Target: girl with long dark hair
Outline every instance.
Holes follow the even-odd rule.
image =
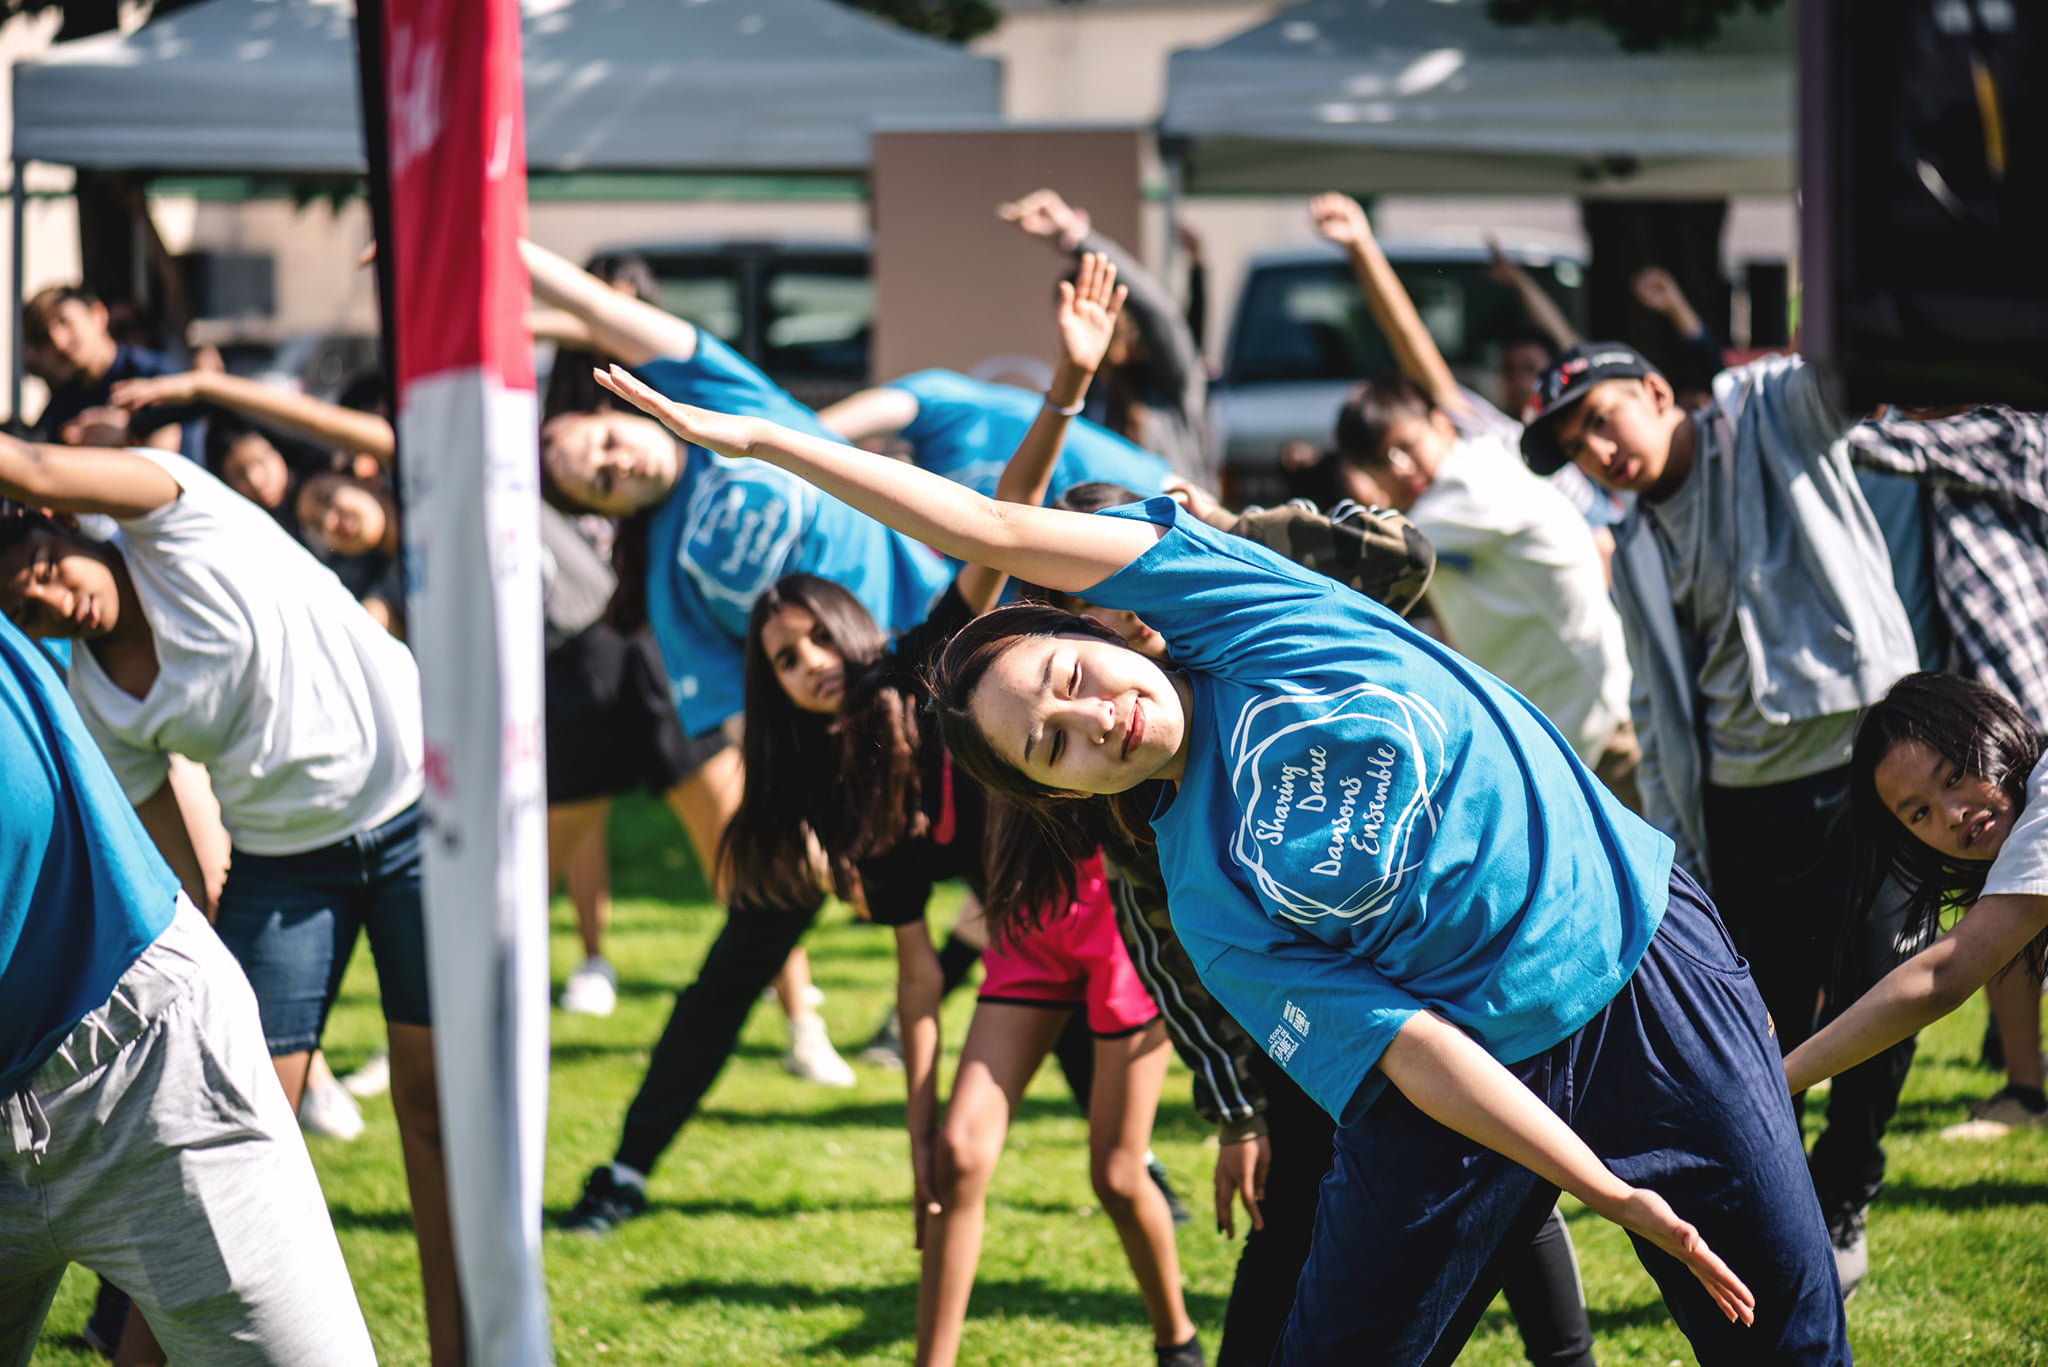
[[[1868,908],[1888,877],[1905,892],[1906,940],[1922,943],[1938,934],[1945,913],[1963,912],[1953,929],[1894,970],[1835,1020],[1785,1057],[1784,1073],[1795,1094],[1869,1057],[1954,1010],[1995,977],[2024,969],[2040,980],[2048,950],[2048,742],[2002,693],[1972,680],[1937,672],[1903,677],[1860,721],[1851,758],[1851,800],[1861,856],[1855,901]],[[1979,1118],[2048,1129],[2038,1058],[2025,1074],[2016,1075]]]
[[[1201,1360],[1180,1290],[1170,1211],[1146,1172],[1145,1155],[1166,1061],[1164,1028],[1118,943],[1099,861],[1092,861],[1055,906],[1017,914],[985,955],[985,981],[943,1121],[938,1103],[939,1017],[943,973],[923,917],[935,883],[957,877],[982,892],[983,802],[978,786],[953,768],[926,710],[924,675],[952,635],[994,603],[1006,576],[970,562],[925,621],[890,645],[870,614],[841,586],[808,574],[785,578],[755,603],[746,655],[745,788],[723,846],[723,868],[738,898],[782,903],[817,896],[821,880],[895,932],[917,1230],[923,1254],[917,1362],[948,1365],[957,1358],[980,1245],[985,1194],[1011,1114],[1074,1008],[1085,1007],[1096,1038],[1090,1119],[1091,1169],[1098,1198],[1118,1228],[1151,1317],[1162,1362]],[[1035,505],[1043,496],[1071,414],[1110,336],[1121,297],[1108,263],[1091,256],[1061,298],[1062,359],[1047,400],[997,485],[1000,500]]]
[[[1625,1226],[1703,1364],[1849,1361],[1839,1285],[1764,1008],[1707,897],[1672,861],[1672,842],[1619,805],[1527,701],[1374,603],[1265,551],[1201,525],[1169,498],[1094,515],[1001,506],[915,469],[753,420],[675,406],[617,370],[606,383],[695,442],[777,464],[949,553],[1140,617],[1165,637],[1180,670],[1170,673],[1087,621],[1037,605],[1001,609],[971,623],[947,648],[934,687],[948,748],[960,769],[1043,818],[1098,797],[1116,800],[1097,820],[1157,843],[1175,923],[1211,991],[1339,1124],[1337,1158],[1278,1360],[1418,1361],[1458,1347],[1454,1317],[1553,1186]],[[1710,1241],[1757,1279],[1753,1293],[1707,1245]],[[1010,895],[992,876],[992,906]]]

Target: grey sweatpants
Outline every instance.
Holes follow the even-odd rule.
[[[197,910],[181,896],[175,920],[123,976],[105,1004],[87,1015],[22,1091],[0,1098],[0,1367],[26,1367],[67,1263],[77,1262],[103,1275],[134,1298],[174,1364],[286,1364],[327,1367],[375,1364],[374,1352],[306,1148],[268,1057],[254,995],[239,967]]]

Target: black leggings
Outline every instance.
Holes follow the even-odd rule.
[[[1841,768],[1810,777],[1752,789],[1705,788],[1704,805],[1716,905],[1772,1016],[1780,1053],[1787,1053],[1873,986],[1897,961],[1903,897],[1888,883],[1870,913],[1849,904],[1855,857],[1848,812],[1848,769]],[[1827,1124],[1814,1145],[1809,1166],[1824,1213],[1830,1219],[1868,1204],[1882,1186],[1886,1163],[1882,1142],[1916,1049],[1910,1037],[1836,1077],[1827,1102]]]
[[[1311,1246],[1320,1184],[1332,1165],[1335,1123],[1277,1066],[1261,1054],[1253,1059],[1253,1073],[1268,1098],[1267,1120],[1272,1153],[1265,1200],[1260,1203],[1264,1229],[1247,1232],[1230,1296],[1216,1367],[1267,1367],[1292,1309],[1296,1287]],[[1562,1218],[1553,1209],[1521,1250],[1505,1259],[1503,1289],[1521,1332],[1528,1361],[1538,1367],[1593,1367],[1592,1336],[1573,1252]],[[1475,1322],[1486,1305],[1479,1304],[1460,1320]]]

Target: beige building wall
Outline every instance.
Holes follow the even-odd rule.
[[[1094,0],[1086,4],[1063,4],[1045,0],[1010,0],[997,30],[971,44],[973,50],[1004,62],[1004,114],[1009,120],[1153,123],[1163,104],[1167,57],[1173,50],[1208,46],[1264,21],[1285,6],[1282,0],[1223,0],[1219,3],[1148,3],[1143,0]]]

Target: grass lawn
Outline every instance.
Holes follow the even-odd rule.
[[[653,1213],[602,1242],[552,1231],[545,1238],[556,1347],[561,1363],[908,1363],[913,1347],[916,1289],[900,1074],[858,1065],[859,1087],[845,1092],[796,1083],[778,1065],[787,1032],[776,1010],[756,1011],[737,1056],[653,1179]],[[1870,1217],[1871,1271],[1848,1315],[1858,1360],[1875,1364],[2048,1364],[2048,1133],[2026,1133],[1992,1143],[1942,1142],[1937,1132],[1998,1083],[1972,1061],[1985,1014],[1981,1000],[1926,1035],[1890,1140],[1890,1184]],[[1111,1224],[1091,1207],[1085,1129],[1053,1067],[1035,1081],[992,1192],[988,1238],[962,1358],[986,1364],[1149,1364],[1149,1334]],[[623,976],[619,1011],[606,1021],[556,1014],[545,1200],[550,1223],[576,1199],[587,1170],[610,1157],[619,1122],[671,1003],[721,924],[666,812],[636,801],[622,805],[612,830],[618,903],[609,949]],[[426,1362],[414,1249],[393,1114],[386,1098],[367,1105],[368,1132],[353,1145],[312,1140],[313,1153],[382,1363]],[[1693,1360],[1620,1232],[1567,1201],[1602,1364],[1658,1366]],[[1197,1217],[1179,1236],[1190,1309],[1213,1355],[1237,1250],[1204,1219],[1212,1156],[1177,1062],[1159,1116],[1155,1145]],[[893,998],[890,937],[833,909],[808,943],[830,1030],[845,1053],[859,1047]],[[368,953],[358,953],[325,1042],[335,1069],[345,1073],[382,1042]],[[35,1367],[84,1367],[100,1362],[78,1336],[92,1302],[93,1278],[74,1267],[49,1317]],[[1497,1302],[1460,1363],[1506,1366],[1523,1362],[1512,1321]],[[553,953],[557,984],[579,955],[567,904],[556,902]],[[946,1042],[956,1049],[971,1011],[971,993],[960,993],[946,1011]]]

